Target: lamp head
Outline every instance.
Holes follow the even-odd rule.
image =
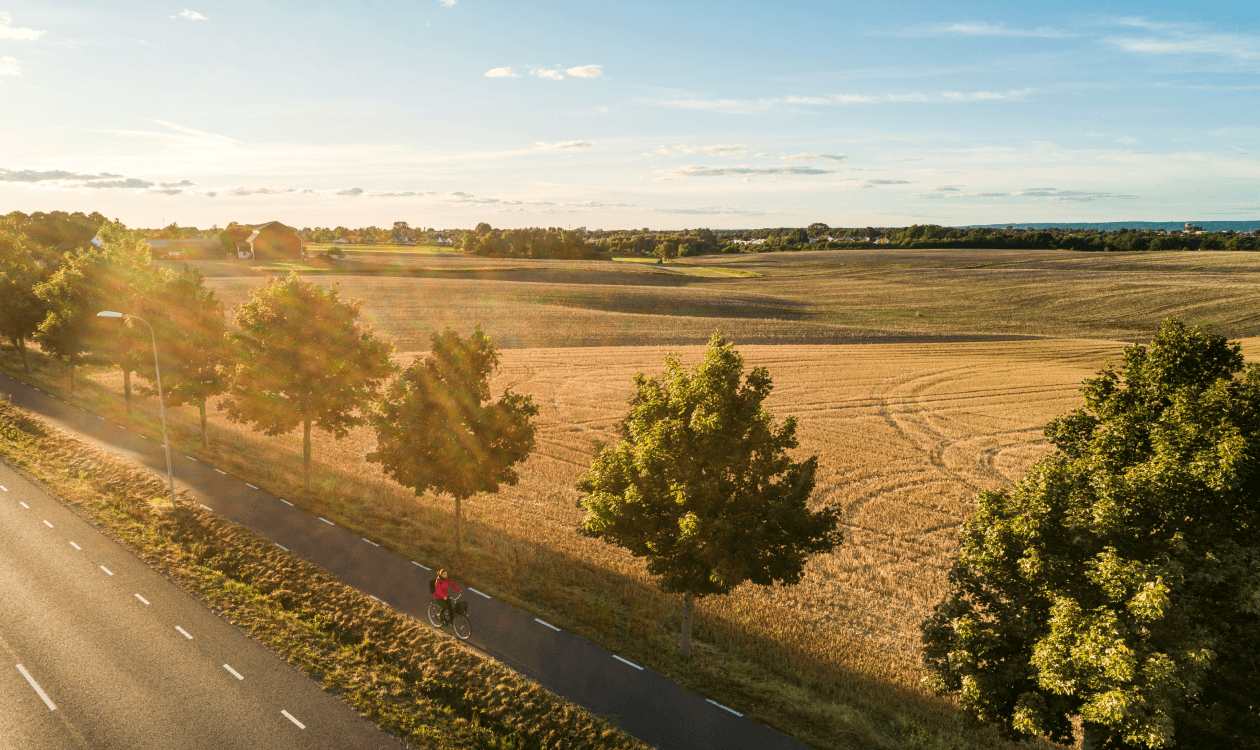
[[[121,318],[125,316],[122,313],[110,311],[102,311],[97,314],[98,317],[117,318]]]

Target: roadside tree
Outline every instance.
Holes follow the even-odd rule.
[[[482,492],[495,493],[503,483],[512,487],[519,480],[514,466],[525,459],[536,445],[532,420],[539,410],[530,397],[505,390],[499,400],[491,402],[490,379],[500,360],[493,344],[478,325],[471,336],[464,339],[452,330],[431,334],[431,352],[422,359],[418,358],[388,388],[372,421],[379,441],[377,450],[366,457],[371,462],[381,464],[387,474],[419,495],[430,490],[451,495],[455,500],[456,552],[460,552],[462,536],[462,500]]]
[[[809,556],[830,551],[842,540],[834,507],[811,511],[808,506],[815,483],[817,457],[794,462],[787,452],[797,447],[795,417],[788,416],[779,426],[762,405],[773,386],[767,369],[756,366],[743,380],[744,360],[719,333],[713,334],[703,361],[691,371],[684,368],[677,353],[668,355],[663,379],[635,375],[629,413],[622,424],[622,439],[617,445],[602,448],[577,487],[583,493],[578,504],[587,512],[580,533],[612,543],[647,561],[647,571],[658,577],[661,591],[684,596],[680,653],[689,658],[694,601],[698,597],[728,593],[747,581],[762,585],[798,583]]]
[[[91,245],[67,256],[64,264],[46,280],[35,287],[35,293],[49,308],[34,337],[44,351],[62,360],[69,367],[71,391],[75,390],[77,367],[85,363],[114,364],[123,369],[129,408],[130,404],[130,374],[139,367],[139,357],[147,345],[147,329],[141,338],[139,328],[124,326],[121,332],[113,321],[97,318],[96,314],[104,309],[130,313],[138,290],[147,290],[157,278],[149,269],[151,252],[148,244],[139,232],[127,229],[119,222],[102,225],[99,235],[104,246],[100,248]]]
[[[26,344],[32,337],[47,314],[48,308],[47,303],[35,294],[35,287],[42,281],[45,274],[39,263],[27,247],[22,234],[18,229],[15,221],[5,220],[0,223],[0,335],[7,339],[19,355],[28,374],[32,372]]]
[[[233,422],[244,423],[268,435],[285,434],[301,426],[303,433],[304,487],[311,487],[311,428],[317,428],[341,439],[351,427],[361,425],[375,391],[393,369],[389,356],[393,346],[377,338],[372,330],[359,324],[361,302],[341,299],[336,287],[327,288],[304,281],[293,272],[254,289],[249,300],[236,310],[235,320],[239,330],[228,338],[234,343],[225,372],[228,393],[221,406]]]
[[[224,309],[214,292],[206,288],[200,271],[186,267],[181,271],[164,273],[162,282],[153,293],[139,298],[136,305],[137,314],[154,325],[162,367],[162,384],[167,405],[195,405],[199,410],[202,447],[208,446],[207,413],[207,400],[224,392],[224,368],[228,355]],[[156,385],[146,369],[140,369],[151,383],[144,391],[151,395],[156,394]]]
[[[1085,406],[1053,420],[1045,431],[1058,452],[1035,465],[1013,489],[982,492],[974,516],[963,528],[947,594],[923,626],[924,656],[931,687],[956,695],[965,709],[979,719],[1001,725],[1009,735],[1039,735],[1070,742],[1074,715],[1082,718],[1087,748],[1260,748],[1260,512],[1260,366],[1245,366],[1238,344],[1169,319],[1148,346],[1128,346],[1120,372],[1109,367],[1083,384]]]

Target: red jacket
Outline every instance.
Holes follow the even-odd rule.
[[[437,578],[435,585],[435,590],[434,595],[436,599],[443,599],[449,596],[449,587],[453,586],[456,592],[462,592],[459,586],[449,579]]]

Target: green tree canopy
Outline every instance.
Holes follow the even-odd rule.
[[[579,503],[587,514],[580,528],[583,534],[608,541],[646,559],[648,571],[658,577],[662,591],[684,595],[683,655],[689,656],[693,598],[727,593],[747,581],[762,585],[798,583],[810,555],[831,550],[841,541],[836,509],[809,510],[808,504],[815,484],[817,457],[794,462],[787,452],[797,447],[795,417],[787,417],[779,426],[762,406],[773,386],[766,368],[756,366],[743,380],[744,360],[719,333],[713,334],[703,361],[691,371],[684,368],[676,352],[667,358],[663,379],[636,374],[629,412],[622,425],[623,438],[617,445],[602,448],[577,487],[582,493]]]
[[[1043,734],[1063,742],[1071,739],[1071,716],[1083,716],[1088,745],[1118,748],[1260,748],[1260,503],[1260,367],[1245,366],[1237,344],[1170,319],[1147,347],[1128,346],[1120,372],[1108,367],[1084,384],[1085,407],[1055,419],[1045,431],[1059,452],[1035,465],[1013,489],[981,493],[974,516],[964,527],[948,593],[924,625],[925,663],[936,688],[956,694],[964,707],[980,719],[1002,725],[1011,734]]]
[[[35,287],[46,279],[47,273],[29,249],[16,221],[11,219],[0,220],[0,336],[7,339],[20,356],[27,374],[31,372],[26,343],[35,333],[48,312],[48,304],[35,293]]]
[[[156,277],[149,268],[151,254],[149,245],[139,232],[126,229],[120,222],[102,225],[99,233],[104,247],[89,245],[67,256],[64,264],[44,282],[35,287],[35,294],[46,303],[49,309],[35,336],[42,349],[70,366],[73,389],[75,367],[88,362],[119,365],[127,375],[139,367],[139,358],[148,346],[148,333],[133,327],[119,327],[117,321],[96,318],[98,312],[106,309],[130,314],[138,292],[150,289]]]
[[[154,326],[162,369],[162,383],[166,402],[173,406],[186,404],[198,407],[203,447],[208,444],[206,405],[209,398],[223,393],[225,386],[222,365],[226,364],[228,356],[224,308],[213,291],[206,288],[200,270],[186,267],[180,271],[165,271],[153,293],[136,300],[136,313]],[[154,379],[148,377],[148,368],[139,369],[151,383],[146,393],[156,394]]]
[[[422,359],[418,357],[388,388],[373,420],[379,448],[366,459],[381,464],[387,474],[419,495],[431,490],[452,495],[456,504],[456,550],[461,549],[461,501],[480,492],[496,493],[501,484],[514,485],[519,481],[514,466],[529,455],[536,444],[531,420],[539,411],[530,397],[506,390],[497,401],[491,402],[489,379],[498,366],[498,355],[491,341],[478,325],[471,336],[464,339],[452,330],[431,334],[431,352]]]
[[[377,388],[393,369],[389,356],[393,346],[376,338],[373,330],[358,324],[361,302],[341,299],[335,284],[331,289],[304,281],[293,272],[287,277],[277,277],[252,291],[250,299],[235,311],[238,331],[232,335],[234,361],[226,367],[227,396],[221,405],[232,421],[248,424],[268,435],[279,435],[303,427],[304,483],[309,490],[311,481],[310,433],[314,427],[341,439],[351,427],[360,425]]]

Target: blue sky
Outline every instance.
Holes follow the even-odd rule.
[[[282,221],[300,226],[375,225],[463,226],[726,227],[801,225],[820,220],[835,226],[1125,220],[1246,220],[1260,218],[1260,9],[1257,3],[1009,2],[756,3],[746,2],[529,3],[483,0],[382,2],[6,2],[0,2],[0,210],[98,210],[133,225]]]

